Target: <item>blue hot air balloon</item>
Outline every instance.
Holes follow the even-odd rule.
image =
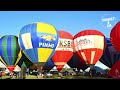
[[[120,54],[113,46],[110,41],[110,38],[106,38],[107,42],[107,45],[105,50],[101,58],[100,57],[100,62],[101,62],[110,68],[116,63],[116,60],[117,62],[120,58]]]
[[[36,63],[40,71],[41,69],[42,71],[43,66],[47,60],[49,60],[51,58],[55,51],[56,45],[57,47],[58,39],[58,35],[57,31],[54,26],[53,26],[49,24],[40,22],[36,22],[36,23],[29,24],[24,26],[20,31],[18,39],[20,47],[28,58],[34,63]]]
[[[43,70],[46,70],[48,72],[55,66],[53,61],[50,59],[48,60],[47,60],[43,67]]]

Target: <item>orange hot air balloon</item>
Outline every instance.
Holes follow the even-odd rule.
[[[54,63],[54,64],[59,72],[61,71],[64,66],[71,58],[73,54],[73,36],[68,32],[60,30],[58,30],[59,39],[58,44],[55,51],[54,55],[52,56],[52,60]]]
[[[81,59],[82,60],[84,60],[90,67],[96,64],[96,63],[100,58],[101,57],[106,46],[106,42],[105,37],[100,31],[94,30],[86,30],[82,31],[78,33],[74,36],[74,43],[76,52],[79,56]]]

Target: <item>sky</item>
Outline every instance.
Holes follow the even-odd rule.
[[[120,11],[0,11],[0,36],[9,35],[18,35],[22,27],[28,24],[35,22],[42,22],[47,23],[53,25],[56,29],[57,30],[62,30],[67,31],[73,35],[73,36],[79,32],[83,30],[90,29],[92,29],[97,30],[101,32],[106,36],[104,37],[109,37],[110,33],[110,32],[112,28],[120,19]],[[98,63],[98,65],[102,65],[100,64]],[[102,67],[104,67],[103,65]]]

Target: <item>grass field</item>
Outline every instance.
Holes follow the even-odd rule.
[[[111,78],[100,77],[96,77],[84,76],[70,76],[58,77],[58,75],[52,75],[54,76],[47,78],[49,77],[45,78],[40,78],[43,79],[113,79]],[[32,75],[28,75],[27,77],[26,75],[26,79],[38,79],[37,76]],[[2,79],[11,79],[11,77],[7,76],[2,76]]]

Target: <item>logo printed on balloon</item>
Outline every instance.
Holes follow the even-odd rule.
[[[56,50],[62,50],[73,51],[73,47],[72,49],[73,45],[73,40],[69,39],[65,39],[59,38],[59,40]]]
[[[84,44],[82,45],[93,43],[89,40],[91,39],[85,39],[87,38],[83,39],[80,39],[78,43],[78,45],[80,44]]]
[[[100,48],[101,50],[103,46],[102,45],[96,46],[94,46],[94,42],[98,40],[99,38],[99,42],[101,42],[102,43],[104,39],[103,38],[102,36],[94,35],[85,35],[87,36],[82,36],[75,39],[74,38],[74,42],[76,50],[77,51],[83,49],[96,48]],[[95,41],[94,38],[97,38]]]
[[[54,45],[56,41],[56,36],[55,35],[42,33],[37,33],[38,38],[39,42],[39,47],[44,48],[50,48],[54,49],[55,47],[55,45]]]

